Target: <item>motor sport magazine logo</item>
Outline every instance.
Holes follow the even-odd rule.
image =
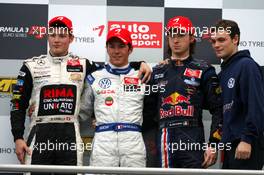
[[[132,21],[128,22],[122,21],[109,21],[108,24],[108,31],[112,30],[115,28],[122,28],[126,29],[131,32],[132,43],[133,47],[138,48],[162,48],[162,23],[160,22],[140,22]]]

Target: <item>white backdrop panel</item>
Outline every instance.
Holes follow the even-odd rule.
[[[254,59],[259,64],[264,67],[264,53],[263,55],[264,44],[263,25],[261,25],[262,20],[263,22],[264,10],[259,10],[237,9],[223,9],[223,19],[228,19],[233,20],[237,22],[240,28],[241,36],[240,40],[241,46],[240,44],[239,49],[249,49],[251,53],[251,55]]]
[[[106,6],[71,5],[65,5],[49,4],[49,19],[53,18],[52,17],[61,15],[66,16],[72,20],[73,24],[73,32],[75,36],[75,40],[70,47],[70,51],[82,57],[88,58],[94,61],[105,61],[105,54],[106,56],[105,47],[106,32],[105,28],[99,37],[100,29],[92,30],[97,27],[100,26],[106,27]]]

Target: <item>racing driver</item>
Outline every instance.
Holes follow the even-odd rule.
[[[102,69],[94,72],[87,76],[87,81],[82,99],[80,115],[85,118],[90,117],[94,108],[94,110],[96,121],[96,126],[90,161],[90,166],[125,167],[146,167],[146,156],[145,147],[141,131],[144,94],[145,89],[142,83],[137,77],[137,71],[129,66],[128,58],[133,50],[131,36],[130,32],[125,29],[120,28],[116,28],[108,32],[106,46],[109,57],[109,63]]]
[[[191,21],[187,17],[181,16],[175,16],[168,21],[167,26],[167,35],[168,53],[170,56],[168,64],[161,65],[154,67],[151,83],[157,84],[166,90],[152,95],[157,99],[152,101],[152,106],[150,115],[160,114],[156,117],[159,119],[159,139],[158,148],[160,156],[160,166],[167,168],[206,168],[215,163],[217,154],[215,148],[221,137],[222,110],[222,106],[219,82],[214,68],[204,61],[196,59],[192,55],[196,41],[194,37],[195,31]],[[210,144],[204,143],[204,131],[202,119],[202,109],[208,109],[212,115],[212,122],[210,136],[209,140]],[[154,101],[158,102],[155,107]]]

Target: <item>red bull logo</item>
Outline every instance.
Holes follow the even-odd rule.
[[[170,108],[170,109],[166,111],[167,110],[160,109],[160,119],[166,118],[168,117],[181,116],[192,117],[194,112],[194,107],[191,105],[188,106],[187,109],[182,108],[182,106],[177,105]]]
[[[182,95],[177,92],[175,92],[173,93],[167,97],[162,99],[162,106],[166,104],[172,105],[174,106],[178,104],[183,103],[190,104],[190,96],[186,96],[188,97]]]

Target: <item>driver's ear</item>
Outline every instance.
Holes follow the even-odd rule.
[[[70,34],[69,38],[70,36],[70,43],[72,43],[74,39],[74,35],[72,34]]]
[[[129,48],[129,53],[130,55],[133,51],[133,47],[131,45]]]
[[[235,45],[238,45],[239,38],[240,37],[236,34],[233,39],[232,39]]]

